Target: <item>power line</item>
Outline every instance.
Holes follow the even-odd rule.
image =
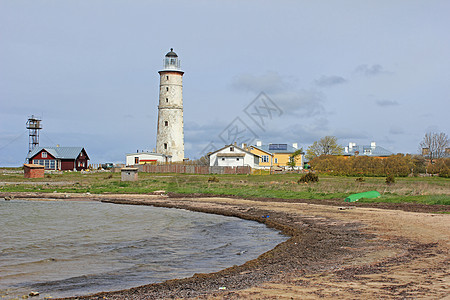
[[[24,131],[23,133],[18,136],[14,138],[9,142],[6,144],[2,146],[0,146],[0,150],[2,150],[17,140],[22,137],[26,134],[27,134],[27,131]]]

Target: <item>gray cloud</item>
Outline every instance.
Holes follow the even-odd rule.
[[[274,102],[283,110],[285,114],[298,116],[299,117],[309,118],[325,114],[325,109],[324,102],[325,96],[320,92],[313,90],[307,90],[303,89],[298,91],[291,91],[272,94],[274,95],[269,95]]]
[[[400,135],[405,133],[405,132],[402,127],[396,126],[391,126],[389,130],[389,133],[395,135]]]
[[[345,83],[348,81],[346,79],[340,76],[321,76],[320,78],[315,80],[315,84],[321,87],[326,87],[333,86]]]
[[[375,103],[379,106],[383,107],[390,106],[396,106],[400,104],[396,101],[390,100],[376,100]]]
[[[232,85],[235,89],[249,91],[256,93],[265,92],[269,98],[271,98],[281,109],[284,113],[304,117],[316,116],[325,113],[324,100],[325,96],[321,92],[311,89],[301,89],[299,90],[294,88],[295,85],[291,78],[285,78],[274,72],[270,72],[261,75],[242,74],[234,78]],[[331,80],[338,80],[335,78]]]
[[[232,85],[235,89],[255,92],[259,92],[263,91],[269,93],[277,92],[288,86],[287,82],[276,72],[268,72],[262,75],[244,74],[237,75],[233,80]]]
[[[369,77],[384,74],[386,74],[391,73],[383,69],[383,67],[379,64],[370,65],[372,66],[365,64],[362,65],[359,65],[355,70],[356,73],[362,75]]]

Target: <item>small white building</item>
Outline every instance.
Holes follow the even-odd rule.
[[[126,165],[129,166],[137,165],[142,164],[150,164],[167,163],[171,162],[172,157],[167,155],[151,152],[138,152],[134,153],[126,154]]]
[[[252,168],[259,168],[259,161],[260,157],[257,155],[245,150],[237,145],[227,145],[227,146],[208,154],[210,162],[210,166],[229,166],[233,167],[240,166],[249,166]]]

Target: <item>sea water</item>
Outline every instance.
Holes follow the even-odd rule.
[[[254,259],[288,238],[260,223],[235,218],[176,209],[160,208],[148,206],[121,205],[97,202],[77,201],[34,201],[20,200],[4,201],[0,199],[0,298],[7,299],[26,295],[33,291],[40,292],[40,298],[84,295],[90,293],[123,289],[146,284],[160,282],[170,279],[187,277],[197,273],[213,272]]]

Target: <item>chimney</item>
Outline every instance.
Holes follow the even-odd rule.
[[[376,148],[376,142],[372,141],[374,142],[371,142],[371,147],[372,149]]]
[[[352,141],[351,143],[350,141],[348,148],[349,151],[352,151],[353,145]]]
[[[292,144],[293,148],[298,149],[298,143],[294,143]]]
[[[262,141],[256,141],[256,145],[257,147],[261,147],[262,145]]]
[[[349,153],[349,146],[346,146],[344,149],[345,154],[346,153]]]

